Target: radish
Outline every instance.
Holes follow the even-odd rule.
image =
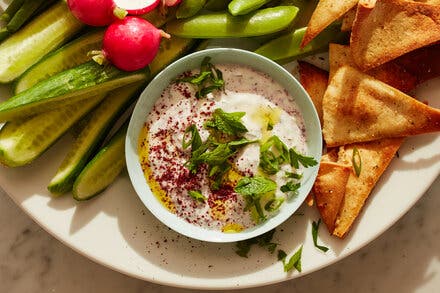
[[[93,26],[103,26],[111,24],[114,20],[124,18],[128,12],[116,6],[113,0],[67,0],[68,6],[74,16],[78,19],[86,24]]]
[[[92,58],[101,65],[106,59],[120,69],[127,71],[134,71],[145,67],[154,59],[159,49],[161,37],[170,38],[170,35],[159,29],[147,21],[138,17],[128,16],[123,19],[113,22],[107,29],[104,35],[102,50]]]
[[[127,14],[135,15],[139,15],[144,14],[152,10],[157,7],[160,1],[161,0],[114,0],[115,5],[120,8],[125,10],[129,13]]]
[[[162,0],[164,5],[170,7],[178,5],[183,0]]]

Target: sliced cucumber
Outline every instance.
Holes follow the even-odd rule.
[[[135,94],[140,90],[143,83],[136,84],[123,87],[110,92],[97,108],[91,112],[87,121],[79,135],[76,139],[71,149],[60,166],[55,175],[48,186],[48,190],[54,195],[61,195],[72,190],[73,184],[76,178],[79,174],[98,145],[105,137],[117,118],[131,103],[138,95]]]
[[[70,12],[64,0],[58,3],[36,18],[31,22],[0,44],[0,83],[7,83],[14,80],[49,52],[63,44],[68,39],[77,33],[84,25],[75,18]]]
[[[47,55],[37,63],[31,67],[16,80],[15,87],[15,95],[31,87],[37,83],[58,73],[86,62],[91,59],[87,54],[89,51],[96,50],[100,50],[103,36],[103,30],[97,30],[80,37],[51,53]]]
[[[159,52],[153,61],[149,65],[152,77],[157,74],[168,65],[177,59],[190,49],[196,44],[197,40],[195,39],[181,38],[172,36],[172,39],[162,39]]]
[[[49,111],[43,114],[19,121],[6,123],[0,131],[0,162],[10,167],[16,167],[25,165],[30,163],[40,155],[48,148],[77,121],[96,106],[104,97],[104,95],[99,95],[69,105],[55,110]]]
[[[15,120],[33,115],[56,108],[62,104],[71,103],[99,93],[107,92],[119,87],[142,80],[146,80],[149,76],[149,72],[148,68],[139,71],[131,72],[124,72],[111,65],[101,66],[93,61],[89,61],[76,67],[66,70],[38,83],[31,88],[19,94],[0,104],[0,121],[8,121]]]
[[[125,153],[124,149],[125,145],[125,138],[128,124],[126,122],[105,147],[101,149],[98,153],[86,166],[81,172],[73,185],[73,198],[79,201],[87,200],[93,197],[105,189],[114,181],[125,166]]]

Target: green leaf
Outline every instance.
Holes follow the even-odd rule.
[[[220,132],[228,135],[237,136],[248,131],[244,124],[241,122],[241,118],[245,115],[245,112],[234,112],[228,113],[223,111],[222,109],[218,108],[213,112],[213,118],[205,123],[205,127],[213,129]]]
[[[319,163],[312,157],[310,157],[299,154],[294,148],[290,148],[292,149],[289,149],[290,160],[291,166],[295,167],[297,169],[299,168],[299,164],[300,164],[307,168],[307,167],[311,167],[316,165]]]
[[[294,173],[290,172],[285,172],[285,176],[288,178],[296,179],[299,180],[301,179],[303,175],[301,174]]]
[[[275,232],[275,228],[259,236],[249,239],[237,242],[236,245],[237,250],[235,251],[239,256],[247,258],[250,251],[252,245],[258,244],[261,247],[267,249],[271,254],[275,251],[278,244],[272,242],[273,236]]]
[[[313,221],[312,224],[312,234],[314,245],[317,248],[325,252],[329,250],[329,248],[317,244],[317,240],[319,227],[321,222],[321,220],[320,218],[317,222]]]
[[[274,198],[268,201],[265,205],[264,209],[269,212],[273,212],[277,211],[284,202],[285,199],[281,197],[277,198],[274,197]]]
[[[203,196],[203,194],[199,191],[190,190],[188,193],[189,196],[194,199],[200,202],[204,203],[206,199],[207,198]]]
[[[267,174],[273,175],[277,173],[280,169],[283,163],[289,162],[289,151],[286,145],[280,140],[278,136],[274,135],[274,136],[270,137],[267,141],[260,146],[260,161],[259,165],[262,170]]]
[[[202,141],[199,133],[196,127],[196,125],[192,124],[186,128],[182,142],[182,146],[184,150],[185,149],[188,148],[191,144],[192,152],[193,152],[199,148],[202,144]],[[187,141],[187,137],[189,133],[192,136]]]
[[[284,262],[287,256],[286,252],[282,250],[278,250],[278,252],[277,257],[278,261],[282,261]]]
[[[284,185],[280,187],[280,190],[285,193],[292,192],[296,192],[300,187],[300,183],[296,183],[292,181],[289,181]]]
[[[200,155],[197,159],[199,161],[205,163],[209,165],[219,165],[223,163],[231,156],[236,152],[227,145],[229,144],[218,144],[212,151],[208,151]]]
[[[284,266],[284,271],[287,272],[291,271],[294,267],[298,272],[302,272],[301,261],[302,250],[303,246],[301,244],[301,246],[295,254],[291,257],[287,263],[285,261],[285,257],[283,262]]]
[[[352,159],[352,164],[355,171],[356,176],[359,177],[361,172],[362,166],[362,162],[359,150],[358,151],[357,147],[355,147],[353,148]]]
[[[273,180],[260,176],[253,177],[244,177],[239,180],[234,190],[241,195],[246,196],[252,196],[259,195],[276,190],[277,186]]]

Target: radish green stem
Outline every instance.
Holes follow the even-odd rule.
[[[115,7],[117,8],[114,8],[113,13],[118,19],[123,19],[127,16],[128,12],[126,10],[119,7]]]

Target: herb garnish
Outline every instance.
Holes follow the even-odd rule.
[[[192,151],[196,150],[202,145],[202,141],[199,133],[195,125],[193,124],[186,128],[183,139],[182,144],[183,149],[184,149],[188,148],[191,144]],[[191,134],[191,137],[188,141],[187,138],[188,134]]]
[[[228,113],[223,111],[222,109],[218,108],[213,113],[212,119],[208,120],[205,124],[206,129],[213,129],[227,135],[238,136],[248,131],[244,124],[241,122],[241,118],[245,115],[245,112],[236,112]]]
[[[359,177],[361,172],[362,166],[362,162],[359,150],[355,147],[353,148],[352,159],[352,163],[356,176]]]
[[[299,180],[301,179],[303,175],[301,174],[289,172],[285,172],[285,176],[288,178],[296,179]]]
[[[261,145],[260,150],[260,163],[259,165],[265,173],[272,175],[277,173],[280,169],[281,164],[289,161],[289,151],[286,145],[280,140],[278,136],[274,135],[269,138],[266,142]]]
[[[317,240],[318,232],[321,221],[321,219],[320,218],[317,222],[313,221],[312,224],[312,236],[313,238],[314,246],[324,252],[326,252],[330,249],[328,247],[322,246],[317,244]]]
[[[299,153],[293,148],[292,148],[290,149],[289,150],[290,162],[291,166],[295,167],[297,169],[299,168],[299,164],[300,164],[307,168],[307,167],[311,167],[316,165],[319,163],[312,157],[302,155]]]
[[[284,185],[280,187],[280,190],[285,193],[295,193],[300,187],[300,183],[296,183],[292,181],[289,181]]]
[[[250,209],[251,207],[255,207],[257,213],[260,221],[266,220],[264,213],[261,206],[260,200],[263,195],[269,192],[275,191],[277,187],[276,182],[270,179],[260,176],[256,176],[254,177],[245,177],[239,180],[234,190],[245,198],[246,202],[246,209]]]
[[[204,197],[203,195],[200,191],[190,190],[188,193],[189,196],[194,199],[200,202],[204,203],[206,199],[205,195]]]
[[[235,251],[239,256],[248,258],[247,257],[252,245],[257,244],[261,247],[267,249],[271,254],[275,251],[278,244],[272,242],[272,239],[275,232],[275,228],[259,236],[249,239],[237,242],[236,245],[237,250]]]
[[[287,254],[282,250],[278,250],[278,260],[283,262],[284,269],[285,273],[290,271],[294,268],[299,272],[303,271],[302,270],[301,263],[301,258],[303,245],[301,245],[301,246],[287,262],[286,263]]]
[[[225,83],[223,79],[222,72],[215,67],[212,63],[210,63],[211,57],[205,57],[201,64],[200,73],[193,76],[186,77],[180,78],[176,80],[177,83],[182,82],[187,82],[197,86],[198,88],[196,94],[196,98],[200,98],[204,97],[215,90],[223,90]]]

